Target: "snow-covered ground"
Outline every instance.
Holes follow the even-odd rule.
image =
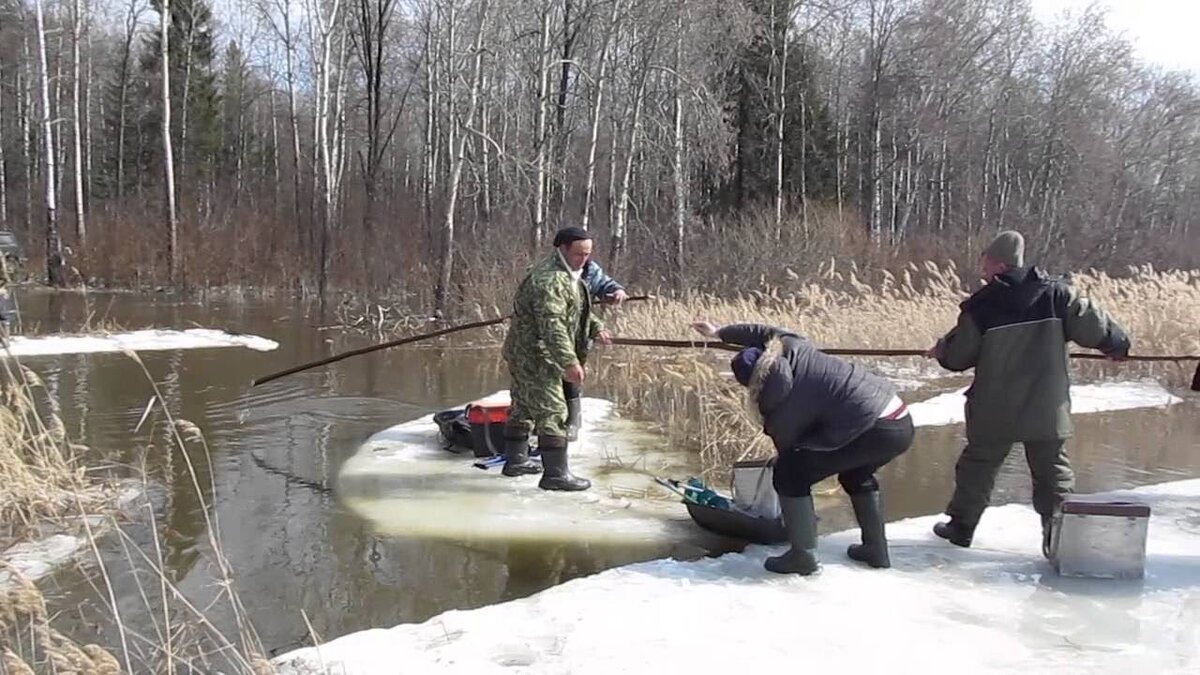
[[[692,527],[690,519],[675,500],[637,498],[670,496],[653,482],[652,475],[678,478],[689,469],[670,464],[679,458],[663,451],[661,443],[640,442],[636,426],[613,417],[611,403],[596,399],[584,399],[581,438],[569,451],[573,471],[594,481],[593,489],[584,493],[547,492],[537,488],[538,476],[505,479],[496,468],[486,471],[471,467],[473,459],[442,450],[432,415],[396,425],[371,436],[339,470],[337,491],[342,502],[384,534],[457,540],[644,541],[660,540],[682,525]],[[1182,400],[1153,383],[1135,382],[1072,386],[1073,410],[1077,414],[1171,405]],[[962,392],[951,392],[909,405],[916,426],[937,426],[963,422]],[[506,399],[506,391],[491,395]]]
[[[893,568],[877,571],[848,561],[843,551],[859,534],[853,530],[822,536],[818,549],[825,569],[816,577],[776,576],[763,570],[761,561],[775,550],[763,547],[694,562],[662,560],[628,565],[569,582],[523,599],[467,611],[449,611],[422,623],[356,632],[320,646],[288,653],[275,660],[282,675],[416,673],[643,673],[676,670],[709,673],[1054,673],[1059,674],[1200,673],[1200,479],[1106,494],[1152,506],[1144,581],[1073,580],[1058,576],[1040,554],[1040,520],[1028,506],[1013,504],[988,510],[971,549],[956,548],[931,534],[934,515],[889,524]]]
[[[10,354],[19,358],[24,357],[87,353],[135,352],[230,347],[242,347],[258,351],[271,351],[280,346],[275,341],[254,335],[236,334],[214,329],[191,329],[183,330],[147,329],[127,332],[87,335],[14,336],[10,338],[8,350],[0,349],[0,357]]]

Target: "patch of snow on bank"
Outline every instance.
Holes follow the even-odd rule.
[[[958,549],[929,532],[937,517],[921,517],[888,524],[893,569],[875,570],[851,562],[844,549],[859,536],[856,529],[823,536],[819,544],[823,573],[812,578],[774,575],[762,569],[762,559],[783,549],[752,546],[747,552],[692,562],[662,560],[625,566],[563,584],[527,598],[468,611],[448,611],[423,623],[355,632],[318,647],[293,651],[274,660],[282,675],[417,673],[560,673],[608,675],[684,668],[709,673],[877,672],[900,673],[1061,673],[1093,675],[1200,671],[1200,479],[1107,494],[1146,503],[1152,507],[1144,581],[1062,579],[1040,555],[1040,519],[1027,505],[1008,505],[987,510],[971,549]]]
[[[1082,414],[1167,406],[1182,402],[1182,400],[1154,382],[1114,382],[1108,383],[1070,386],[1072,414]],[[916,426],[942,426],[965,422],[964,408],[966,387],[954,392],[946,393],[908,406]]]
[[[15,336],[10,339],[9,350],[0,350],[0,356],[11,354],[18,357],[121,352],[127,350],[135,352],[230,347],[242,347],[258,351],[272,351],[280,346],[275,341],[255,335],[236,334],[214,329],[191,329],[183,330],[147,329],[128,332],[88,335]]]

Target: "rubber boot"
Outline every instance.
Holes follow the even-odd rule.
[[[780,495],[780,503],[785,527],[791,548],[781,556],[769,557],[764,561],[764,567],[769,571],[781,574],[798,574],[806,576],[816,572],[821,568],[816,553],[817,528],[814,503],[811,496],[795,498]]]
[[[879,501],[879,491],[873,491],[851,495],[851,501],[856,519],[860,527],[862,543],[848,546],[847,555],[853,560],[865,563],[874,568],[890,568],[890,560],[885,532],[885,527]]]
[[[503,475],[513,477],[536,474],[542,471],[538,464],[529,460],[529,440],[528,435],[518,436],[510,436],[506,435],[504,440],[505,446],[504,450],[505,458],[505,463],[502,469]]]
[[[1054,519],[1053,516],[1042,516],[1042,551],[1045,558],[1049,560],[1053,557],[1052,545],[1053,523]]]
[[[972,541],[974,528],[973,526],[968,526],[952,517],[950,521],[935,524],[933,531],[936,535],[960,547],[970,547]]]
[[[572,475],[568,466],[567,450],[568,442],[566,438],[561,436],[539,436],[539,446],[543,469],[542,477],[539,482],[539,487],[546,490],[571,491],[581,491],[589,489],[592,485],[589,480]]]
[[[565,424],[568,442],[574,442],[578,440],[578,436],[581,417],[581,398],[569,398],[566,400],[568,413]]]

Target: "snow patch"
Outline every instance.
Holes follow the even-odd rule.
[[[10,354],[17,357],[46,356],[51,355],[105,353],[129,351],[135,352],[230,347],[242,347],[258,351],[272,351],[280,345],[272,340],[254,335],[236,334],[214,329],[189,329],[185,330],[147,329],[129,332],[89,335],[14,336],[9,339],[9,348],[0,352],[0,356]]]
[[[762,569],[763,558],[784,548],[751,547],[745,552],[692,562],[661,560],[624,566],[557,586],[527,598],[468,611],[449,611],[422,623],[352,633],[321,646],[293,651],[274,660],[282,675],[406,673],[562,673],[606,675],[694,665],[707,673],[759,671],[763,672],[1062,673],[1200,672],[1200,479],[1111,493],[1107,497],[1139,500],[1152,506],[1144,581],[1109,581],[1059,578],[1040,554],[1040,523],[1037,514],[1022,504],[987,510],[971,549],[956,548],[931,534],[934,515],[888,524],[893,569],[876,571],[848,560],[844,548],[859,537],[854,529],[821,537],[818,550],[825,569],[816,577],[776,576]]]
[[[1157,383],[1147,382],[1117,382],[1070,386],[1071,410],[1073,414],[1083,414],[1167,406],[1179,403],[1183,400],[1172,394]],[[957,391],[942,394],[908,406],[916,426],[942,426],[965,422],[964,408],[966,387]]]

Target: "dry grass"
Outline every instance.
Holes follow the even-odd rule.
[[[629,304],[610,320],[617,334],[627,337],[694,339],[689,323],[702,316],[720,325],[736,322],[752,322],[791,327],[823,347],[925,349],[956,322],[959,302],[969,294],[953,265],[911,264],[899,274],[882,271],[865,281],[856,268],[839,269],[831,263],[821,269],[818,280],[725,298],[702,294]],[[743,410],[744,390],[727,376],[728,352],[662,352],[632,347],[595,360],[595,378],[613,392],[621,410],[642,419],[655,420],[674,445],[698,449],[707,479],[720,480],[733,460],[770,454],[772,448]],[[1073,284],[1122,323],[1132,336],[1135,354],[1200,354],[1200,331],[1194,318],[1200,315],[1200,271],[1162,272],[1143,266],[1120,278],[1093,271],[1073,275]],[[1150,376],[1173,386],[1189,381],[1195,362],[1174,366],[1075,364],[1085,377],[1107,376],[1131,379]],[[910,358],[913,367],[928,369],[929,365]]]
[[[17,541],[36,539],[52,531],[73,534],[84,539],[89,581],[119,636],[119,645],[80,645],[55,627],[56,615],[47,611],[45,598],[36,586],[0,558],[0,569],[15,581],[0,587],[0,673],[228,672],[259,674],[273,672],[234,588],[231,570],[220,544],[220,532],[203,495],[212,493],[211,474],[204,476],[191,461],[192,454],[202,455],[209,466],[208,447],[201,430],[189,421],[172,417],[148,372],[146,378],[156,390],[150,411],[157,413],[150,435],[169,438],[168,454],[183,458],[207,525],[209,542],[219,578],[219,596],[201,607],[195,604],[172,583],[164,562],[163,536],[152,505],[143,507],[153,536],[149,546],[139,545],[119,524],[115,486],[85,472],[80,459],[86,448],[70,443],[54,402],[36,374],[9,356],[0,367],[0,516],[0,551]],[[102,538],[116,537],[126,558],[118,564],[133,570],[145,614],[153,628],[147,635],[130,628],[127,602],[118,603],[112,573],[101,550]],[[215,611],[231,611],[237,633],[228,637],[207,618]],[[141,470],[143,484],[150,483],[146,470]],[[145,371],[136,353],[128,355]]]

